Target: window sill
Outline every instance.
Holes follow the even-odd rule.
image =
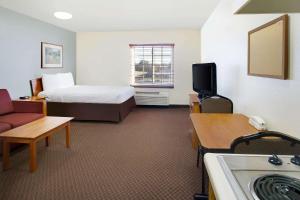
[[[164,88],[173,89],[174,87],[174,85],[135,85],[131,84],[132,87],[137,88]]]

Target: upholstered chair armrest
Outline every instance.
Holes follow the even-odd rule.
[[[14,111],[14,112],[21,113],[38,113],[43,114],[43,102],[41,101],[13,101]]]

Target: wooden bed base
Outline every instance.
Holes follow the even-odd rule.
[[[49,116],[55,116],[74,117],[75,120],[81,120],[102,121],[119,122],[123,120],[132,110],[136,105],[134,97],[131,97],[126,101],[120,104],[95,103],[75,103],[53,102],[47,102],[47,111]],[[30,80],[31,91],[33,96],[37,96],[39,92],[43,91],[42,78]]]
[[[133,96],[131,98],[124,102],[120,104],[108,104],[86,103],[71,103],[51,102],[47,102],[47,110],[49,116],[56,116],[73,117],[77,120],[87,120],[104,121],[119,122],[123,120],[132,110],[135,106],[135,101]]]

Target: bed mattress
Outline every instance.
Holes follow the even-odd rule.
[[[39,93],[39,97],[45,97],[47,101],[54,102],[77,103],[100,103],[119,104],[124,102],[133,96],[134,96],[134,88],[127,86],[95,86],[79,85],[70,87],[57,89],[50,91],[43,91]]]

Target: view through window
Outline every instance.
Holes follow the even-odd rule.
[[[132,82],[131,80],[133,86],[138,86],[161,87],[174,87],[174,73],[173,64],[174,44],[130,44],[131,49],[132,59]]]

